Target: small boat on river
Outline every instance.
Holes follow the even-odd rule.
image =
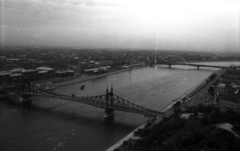
[[[81,84],[80,90],[83,90],[85,87],[84,83],[82,86]]]
[[[68,96],[75,97],[75,94],[68,94]]]
[[[48,91],[54,90],[58,88],[57,87],[52,85],[53,86],[47,86],[43,88],[43,90]]]

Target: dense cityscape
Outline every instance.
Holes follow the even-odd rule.
[[[56,70],[73,70],[77,73],[83,73],[85,69],[94,68],[104,66],[110,66],[115,69],[124,65],[129,65],[139,63],[143,63],[147,64],[150,62],[154,62],[155,58],[157,62],[180,62],[203,61],[239,61],[240,53],[228,52],[219,52],[185,51],[168,51],[142,50],[131,50],[127,49],[105,50],[99,50],[69,49],[54,48],[50,49],[28,48],[17,49],[13,48],[7,48],[1,50],[0,54],[1,64],[1,70],[7,70],[20,67],[28,69],[33,69],[42,66],[47,66],[52,68]]]
[[[162,62],[184,62],[215,61],[239,61],[240,55],[239,53],[229,53],[219,52],[215,53],[207,52],[181,51],[165,51],[143,50],[95,50],[61,49],[54,48],[50,49],[27,48],[18,50],[13,48],[7,48],[0,52],[0,63],[1,77],[1,82],[5,81],[7,76],[12,82],[14,78],[15,81],[22,80],[22,76],[21,71],[24,75],[29,74],[34,75],[29,79],[33,81],[55,78],[56,77],[65,77],[84,74],[99,74],[114,71],[125,68],[130,67],[134,65],[148,65],[153,62],[161,63]]]

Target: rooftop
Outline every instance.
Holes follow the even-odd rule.
[[[55,70],[49,67],[39,67],[35,69],[38,70],[50,71]]]
[[[0,76],[6,76],[12,74],[10,72],[2,71],[0,71]]]
[[[21,71],[23,73],[36,72],[38,71],[36,70],[30,69],[26,69]]]
[[[221,88],[225,88],[226,84],[222,83],[220,83],[217,87]]]
[[[24,70],[27,70],[23,68],[15,68],[9,71],[13,73],[16,72],[20,72]]]
[[[41,73],[39,74],[44,73],[48,73],[48,71],[38,71],[38,73]]]
[[[18,77],[23,75],[19,73],[18,73],[14,73],[9,76],[11,77]]]

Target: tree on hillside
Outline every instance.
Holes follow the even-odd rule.
[[[208,93],[212,96],[214,96],[214,86],[213,85],[208,89]]]

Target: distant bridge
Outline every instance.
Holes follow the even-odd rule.
[[[139,114],[147,116],[154,117],[161,116],[162,112],[155,111],[141,106],[130,102],[120,97],[113,93],[113,89],[111,86],[111,91],[109,92],[107,87],[106,93],[105,95],[91,96],[78,97],[73,95],[72,96],[68,95],[63,95],[50,92],[42,90],[33,85],[27,84],[20,84],[14,88],[8,89],[3,87],[1,91],[2,92],[9,92],[14,93],[20,95],[23,102],[27,102],[31,104],[31,96],[39,96],[55,98],[67,100],[80,103],[86,104],[97,107],[105,109],[105,115],[103,116],[107,117],[113,115],[115,110],[133,113]]]
[[[168,65],[170,69],[173,65],[179,65],[192,66],[197,67],[198,70],[200,67],[204,67],[219,68],[226,68],[226,66],[222,66],[212,65],[198,64],[188,63],[174,62],[164,62],[160,63],[156,63],[155,65]],[[153,63],[152,64],[153,66]]]

